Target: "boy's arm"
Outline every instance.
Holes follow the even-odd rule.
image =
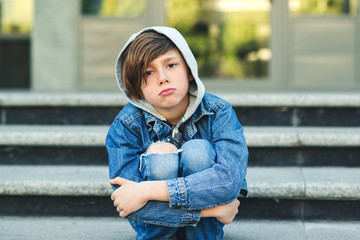
[[[238,212],[238,208],[240,204],[240,200],[236,199],[231,202],[227,204],[217,206],[213,208],[205,209],[201,211],[201,217],[214,217],[219,221],[225,224],[230,224],[233,220]]]
[[[111,198],[119,213],[120,217],[125,217],[129,214],[138,210],[145,206],[149,202],[147,201],[153,200],[167,202],[169,201],[169,197],[165,181],[146,181],[137,183],[123,178],[118,177],[110,180],[110,184],[115,185],[121,186],[112,193]]]
[[[212,167],[200,172],[185,177],[166,180],[168,187],[171,208],[179,207],[180,209],[193,210],[210,208],[229,203],[236,199],[240,192],[242,187],[246,185],[245,178],[247,168],[248,152],[244,136],[242,127],[238,120],[235,112],[229,103],[219,109],[207,118],[203,118],[199,121],[207,121],[198,125],[210,126],[211,138],[211,143],[215,149],[216,153],[216,162]]]
[[[247,161],[247,150],[241,126],[239,123],[229,129],[226,127],[232,125],[226,122],[236,119],[233,111],[229,113],[229,109],[225,109],[226,113],[218,115],[222,116],[217,120],[221,127],[216,128],[212,134],[214,138],[213,144],[219,156],[215,165],[211,168],[184,178],[179,178],[166,181],[170,203],[162,201],[148,201],[146,205],[138,210],[128,215],[127,217],[134,220],[175,227],[188,226],[194,226],[200,220],[201,214],[205,214],[200,210],[217,207],[222,204],[229,204],[234,201],[241,187],[241,183],[245,176]],[[109,164],[110,178],[113,179],[119,176],[135,182],[141,182],[142,178],[138,168],[140,164],[140,156],[144,150],[138,144],[141,138],[127,128],[121,121],[117,120],[113,124],[110,129],[106,141],[106,145],[109,156]],[[238,149],[240,146],[241,152],[234,153],[233,149]],[[231,143],[226,147],[222,145],[227,143]],[[194,189],[200,192],[193,192]],[[206,201],[204,201],[204,196],[206,196]]]
[[[109,129],[106,141],[106,147],[108,152],[109,162],[109,171],[110,179],[113,179],[117,177],[121,177],[132,181],[138,183],[142,182],[142,178],[139,170],[140,160],[140,155],[145,151],[138,144],[140,137],[130,130],[119,120],[115,120]],[[147,204],[137,211],[127,215],[127,218],[137,221],[153,223],[172,227],[195,226],[200,219],[201,211],[199,210],[192,210],[176,209],[170,208],[168,200],[167,202],[161,201],[151,201],[153,200],[147,202]],[[116,188],[113,184],[114,193],[120,191],[121,188]]]
[[[118,189],[114,191],[111,197],[116,207],[118,212],[121,217],[125,217],[129,214],[138,210],[145,206],[150,200],[154,200],[167,202],[169,199],[166,183],[165,181],[149,181],[137,183],[128,180],[123,178],[118,177],[109,181],[114,185],[121,185]],[[232,202],[228,204],[222,205],[209,209],[205,209],[201,211],[201,217],[215,217],[221,222],[225,224],[231,223],[237,213],[240,202],[237,199]]]

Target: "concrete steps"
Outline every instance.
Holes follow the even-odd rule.
[[[233,106],[238,116],[241,123],[245,126],[360,126],[360,94],[356,92],[350,93],[240,93],[236,94],[230,93],[218,93],[217,95],[229,101]],[[57,125],[61,124],[68,125],[76,124],[87,125],[101,124],[106,125],[110,124],[121,108],[128,101],[117,92],[111,93],[43,93],[21,92],[0,92],[0,106],[1,110],[0,115],[1,124],[43,124],[47,125],[52,124]]]
[[[273,167],[249,167],[248,171],[249,189],[249,197],[254,198],[280,198],[289,199],[294,198],[341,200],[360,200],[360,168],[320,167],[322,168],[308,167],[285,167],[281,168]],[[12,195],[16,196],[27,195],[63,196],[110,196],[113,190],[108,183],[108,168],[105,166],[33,166],[29,165],[15,166],[2,165],[0,171],[0,195]]]
[[[348,147],[356,147],[360,145],[360,127],[333,127],[329,128],[321,127],[248,127],[244,126],[244,133],[249,147],[295,147],[306,146],[313,147],[317,146]],[[94,125],[92,126],[50,126],[43,125],[39,126],[33,125],[4,125],[0,127],[0,145],[12,145],[31,146],[35,145],[46,146],[105,146],[105,138],[109,126]]]
[[[226,239],[290,239],[354,239],[359,235],[360,211],[360,93],[250,93],[219,95],[231,102],[243,126],[250,153],[248,174],[249,198],[242,200],[235,223],[226,226]],[[109,126],[126,101],[119,93],[56,93],[0,92],[0,239],[12,239],[13,235],[21,239],[97,239],[101,238],[134,239],[134,232],[126,222],[118,217],[110,199],[111,188],[108,183],[107,154],[105,148],[105,137]],[[17,230],[13,227],[15,222],[21,226]]]
[[[0,237],[4,240],[10,240],[14,239],[21,240],[46,240],[50,239],[57,240],[61,240],[65,239],[70,240],[85,240],[112,239],[131,240],[135,239],[135,233],[127,221],[117,218],[90,218],[46,217],[35,218],[33,217],[0,217]],[[225,233],[224,240],[235,240],[239,239],[248,240],[286,240],[290,239],[297,240],[337,240],[341,239],[352,240],[356,240],[360,234],[359,222],[314,222],[284,221],[259,221],[236,221],[229,225],[225,226]]]
[[[245,126],[244,130],[250,153],[249,166],[341,166],[354,167],[359,166],[360,152],[360,127],[251,127]],[[83,126],[75,125],[0,125],[0,164],[34,164],[59,165],[63,164],[72,165],[84,164],[97,165],[107,165],[107,154],[105,148],[105,137],[109,126],[99,125]]]
[[[241,218],[256,218],[256,213],[261,219],[260,213],[256,210],[259,198],[263,201],[273,203],[274,198],[278,208],[287,203],[291,203],[292,213],[274,212],[272,218],[286,217],[292,219],[304,220],[323,219],[323,213],[313,209],[320,204],[333,202],[342,207],[342,211],[332,213],[327,215],[327,219],[341,219],[356,220],[360,215],[360,168],[323,167],[319,168],[311,167],[249,167],[248,173],[249,189],[249,199],[244,199],[240,208],[241,212]],[[101,212],[103,216],[110,216],[117,215],[108,200],[112,190],[108,183],[108,170],[106,166],[16,166],[2,165],[0,171],[0,199],[5,200],[0,205],[0,212],[6,211],[10,215],[16,216],[23,215],[24,211],[29,215],[38,215],[43,216],[50,215],[65,216],[70,215],[83,216],[83,209],[77,209],[77,206],[96,198],[98,202],[102,202],[101,206],[106,206]],[[57,202],[61,210],[53,209],[41,205],[46,203],[46,199],[56,199],[56,197],[63,197],[53,201]],[[36,197],[37,201],[30,201],[33,209],[39,209],[36,211],[23,209],[23,201]],[[98,216],[100,208],[92,209],[90,204],[85,216]],[[5,199],[13,199],[10,204]],[[331,210],[331,206],[327,206],[328,210]]]

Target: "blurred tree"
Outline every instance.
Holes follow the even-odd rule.
[[[178,29],[184,36],[188,42],[198,62],[200,76],[223,79],[228,78],[239,79],[259,77],[267,77],[268,59],[249,58],[249,54],[255,53],[263,48],[268,49],[268,41],[270,33],[270,27],[269,18],[270,10],[244,9],[237,7],[237,9],[218,9],[218,4],[225,1],[209,0],[196,0],[192,1],[180,0],[167,0],[167,15],[168,25]],[[254,1],[244,0],[238,1],[228,1],[235,5],[239,3],[251,4]],[[268,2],[265,0],[259,0],[260,4]]]

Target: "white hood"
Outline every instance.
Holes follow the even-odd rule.
[[[186,121],[195,111],[201,102],[205,92],[205,88],[198,76],[198,71],[197,64],[196,60],[189,47],[186,41],[180,33],[176,29],[167,27],[149,27],[142,30],[137,33],[133,34],[129,39],[119,54],[116,62],[115,69],[116,78],[120,89],[127,97],[132,104],[148,112],[162,120],[166,120],[163,116],[158,113],[155,108],[144,99],[136,100],[130,97],[126,92],[123,81],[122,76],[122,72],[120,56],[126,48],[138,35],[144,31],[149,30],[153,30],[166,36],[174,43],[182,54],[186,63],[190,69],[195,81],[191,81],[189,90],[190,96],[190,102],[188,107],[183,117],[177,126]]]

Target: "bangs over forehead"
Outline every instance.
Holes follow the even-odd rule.
[[[146,68],[149,66],[150,62],[174,48],[176,48],[175,44],[167,37],[164,35],[152,30],[148,30],[143,32],[135,38],[133,42],[126,47],[121,56],[121,61],[122,75],[125,89],[128,96],[136,100],[142,99],[143,95],[141,89],[141,85],[142,81],[145,81]]]

